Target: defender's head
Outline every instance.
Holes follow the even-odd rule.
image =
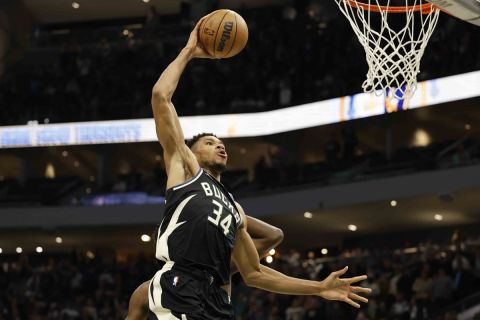
[[[187,141],[187,145],[192,151],[195,155],[199,163],[200,167],[204,168],[209,169],[218,173],[222,173],[226,170],[227,160],[228,156],[225,147],[224,143],[219,139],[212,133],[202,133],[193,137],[192,139]]]

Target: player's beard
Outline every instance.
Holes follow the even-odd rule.
[[[226,164],[222,163],[220,163],[214,162],[210,167],[212,171],[214,171],[221,174],[221,173],[225,172],[227,168]]]

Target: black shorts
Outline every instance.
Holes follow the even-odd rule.
[[[233,309],[228,294],[215,283],[208,273],[201,271],[194,273],[175,266],[173,262],[167,262],[162,269],[157,272],[150,282],[149,287],[149,299],[150,319],[161,320],[173,320],[177,319],[200,320],[230,320],[234,319]]]

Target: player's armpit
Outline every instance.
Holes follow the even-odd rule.
[[[181,128],[175,123],[178,122],[178,118],[172,106],[170,111],[154,111],[157,135],[160,142],[164,150],[164,155],[165,167],[168,178],[167,183],[167,189],[180,184],[197,174],[200,169],[198,162],[195,156],[185,143],[183,139],[183,134]]]

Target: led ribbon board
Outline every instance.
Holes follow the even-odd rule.
[[[186,139],[200,132],[213,132],[223,138],[231,138],[248,137],[268,135],[302,129],[400,111],[471,98],[480,96],[480,71],[467,73],[418,83],[418,88],[414,96],[409,100],[398,100],[394,98],[386,98],[364,93],[265,112],[241,114],[213,115],[205,116],[181,117],[180,120]],[[157,141],[154,120],[150,119],[142,119],[51,124],[40,124],[0,127],[0,148],[10,148],[96,144],[128,143]]]

